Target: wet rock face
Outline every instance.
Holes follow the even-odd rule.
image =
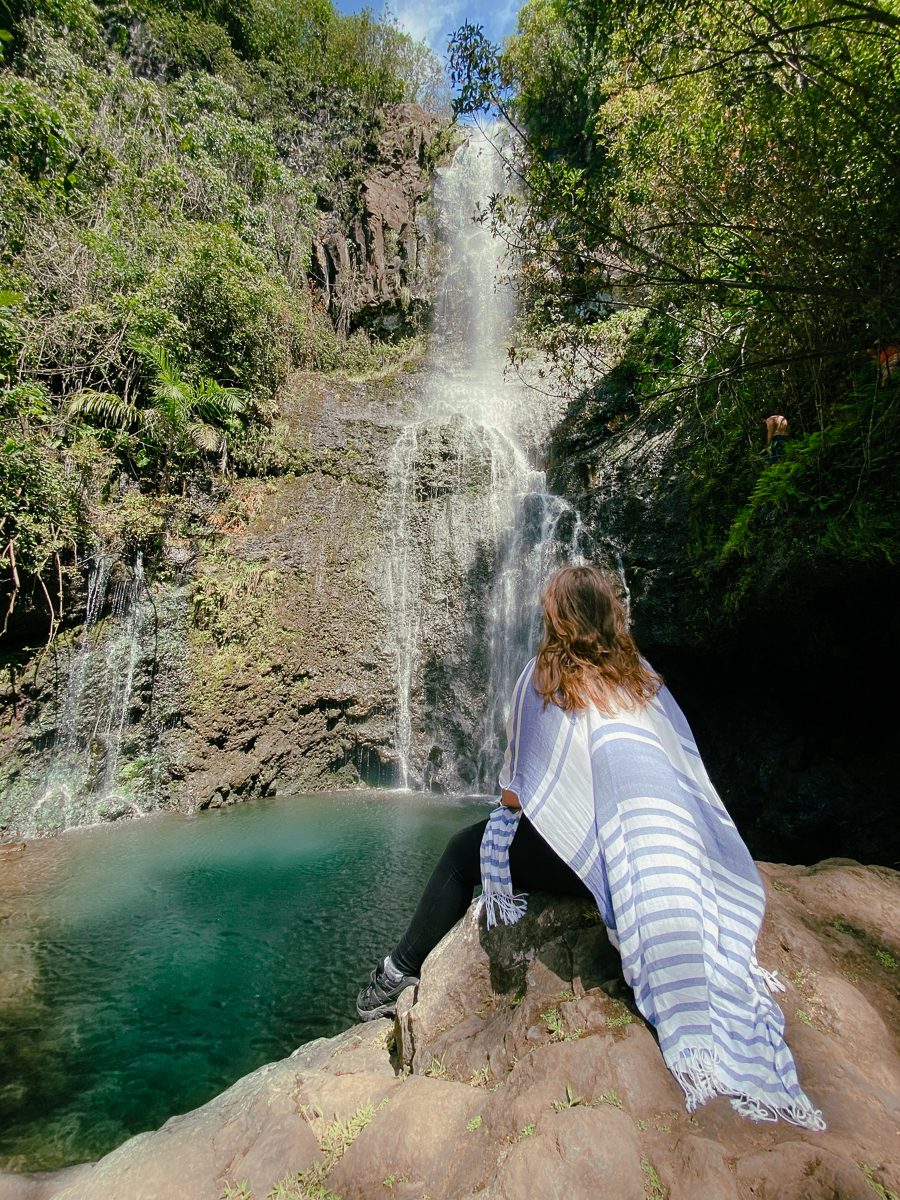
[[[221,504],[221,536],[199,565],[194,587],[189,672],[177,749],[170,763],[169,801],[184,809],[214,807],[278,790],[302,790],[392,781],[393,665],[382,598],[384,462],[396,433],[391,412],[395,401],[389,386],[327,385],[312,375],[296,379],[284,416],[294,435],[287,452],[296,469],[274,480],[243,480]]]
[[[469,792],[493,788],[498,765],[494,764],[488,781],[481,758],[486,726],[485,697],[488,691],[492,651],[489,626],[490,601],[502,548],[491,531],[498,518],[491,483],[510,468],[501,451],[484,429],[456,417],[431,425],[408,426],[391,455],[384,519],[391,546],[389,587],[384,599],[390,613],[389,648],[397,663],[407,662],[409,672],[408,693],[411,726],[407,745],[398,735],[395,748],[399,758],[406,756],[410,783],[448,792]],[[394,708],[404,700],[405,687],[395,682]]]
[[[97,1164],[37,1179],[0,1176],[1,1200],[160,1200],[161,1196],[219,1200],[227,1186],[245,1182],[253,1200],[261,1200],[277,1180],[299,1176],[311,1195],[317,1185],[344,1200],[369,1200],[380,1195],[451,1200],[476,1193],[497,1200],[594,1200],[598,1195],[637,1200],[869,1200],[900,1188],[896,1119],[900,1106],[900,1056],[897,1048],[900,875],[842,859],[807,868],[762,865],[769,907],[759,947],[760,960],[789,984],[779,998],[802,1084],[827,1119],[827,1132],[814,1133],[783,1123],[752,1123],[719,1098],[688,1117],[680,1088],[665,1067],[653,1033],[638,1014],[596,911],[587,902],[533,895],[526,918],[516,927],[487,932],[465,917],[425,961],[420,987],[403,993],[396,1023],[381,1020],[302,1047],[289,1058],[262,1068],[206,1106],[131,1140]]]
[[[135,561],[101,561],[98,556],[85,570],[85,594],[77,600],[83,620],[59,634],[50,648],[34,655],[18,673],[10,671],[0,687],[0,706],[5,716],[0,742],[0,836],[55,834],[70,826],[131,818],[156,808],[171,747],[172,725],[178,721],[185,678],[185,632],[187,625],[187,575],[176,570],[163,585],[137,571]]]
[[[412,312],[422,309],[430,300],[433,264],[425,210],[429,186],[428,149],[447,128],[447,121],[415,104],[403,104],[390,107],[371,168],[364,180],[359,201],[360,210],[349,225],[337,213],[323,213],[313,249],[313,274],[331,316],[342,329],[363,325],[387,335],[401,328]]]
[[[111,666],[110,650],[127,630],[108,614],[88,629],[68,633],[17,686],[15,720],[0,734],[0,835],[49,834],[72,825],[130,817],[161,806],[193,812],[271,793],[394,782],[394,655],[384,598],[384,567],[389,526],[386,467],[404,405],[403,387],[389,380],[361,385],[331,383],[313,374],[298,373],[282,399],[282,476],[239,480],[204,501],[209,529],[217,535],[184,548],[190,561],[140,590],[137,632]],[[109,714],[95,703],[114,682],[116,704]],[[71,725],[74,751],[67,758],[59,753],[60,738]],[[117,773],[109,771],[111,737],[116,741]],[[85,641],[93,652],[81,668],[77,658]],[[59,786],[47,787],[58,761]],[[82,679],[73,702],[69,679]],[[11,700],[8,684],[0,699]]]

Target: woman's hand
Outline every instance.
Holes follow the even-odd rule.
[[[516,794],[506,789],[502,789],[501,794],[500,803],[508,808],[518,810],[521,806],[518,798]]]

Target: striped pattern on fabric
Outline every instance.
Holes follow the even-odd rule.
[[[685,717],[666,688],[643,707],[606,716],[593,707],[572,714],[544,701],[532,684],[535,663],[532,659],[516,683],[507,727],[508,745],[499,785],[517,795],[524,813],[558,855],[583,879],[594,897],[640,1011],[656,1029],[664,1059],[685,1092],[688,1112],[717,1095],[728,1096],[738,1112],[755,1120],[784,1120],[819,1131],[825,1123],[800,1087],[793,1058],[784,1040],[784,1016],[767,991],[784,989],[778,978],[759,968],[754,951],[766,904],[761,879],[748,851],[707,774]],[[483,885],[489,920],[520,919],[525,898],[513,896],[508,853],[519,815],[504,809],[490,819],[482,846]]]
[[[509,925],[514,924],[524,915],[527,905],[524,893],[516,896],[513,891],[509,861],[509,849],[516,832],[521,814],[520,810],[513,810],[501,804],[492,812],[481,843],[480,860],[482,894],[474,911],[475,921],[485,910],[487,927],[491,928],[499,922]]]

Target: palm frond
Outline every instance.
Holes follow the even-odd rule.
[[[240,389],[226,387],[207,377],[202,377],[193,387],[194,410],[207,421],[224,422],[228,417],[242,415],[247,409],[246,393]]]
[[[198,449],[211,453],[220,451],[223,439],[221,432],[203,421],[190,422],[186,429],[187,436],[191,443]]]
[[[103,425],[116,428],[140,428],[146,424],[146,412],[127,402],[114,393],[105,393],[90,389],[81,389],[69,399],[66,407],[70,416],[91,418]]]
[[[152,390],[153,405],[162,412],[175,427],[180,426],[191,408],[190,395],[191,389],[189,384],[185,381],[177,364],[164,347],[156,344],[140,343],[140,351],[152,360],[156,368],[156,377]]]

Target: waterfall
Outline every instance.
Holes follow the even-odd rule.
[[[576,513],[566,501],[547,492],[541,449],[558,415],[558,403],[507,372],[507,349],[517,300],[501,244],[472,214],[504,187],[502,161],[488,133],[473,130],[448,167],[439,171],[435,185],[436,222],[444,252],[429,353],[409,421],[400,429],[388,466],[388,549],[384,585],[392,632],[396,692],[395,751],[399,783],[467,792],[494,791],[499,766],[504,716],[515,677],[533,652],[538,632],[538,600],[544,581],[558,564],[581,557],[582,530]]]
[[[27,833],[38,834],[139,810],[129,797],[121,779],[122,755],[129,728],[136,673],[142,658],[141,639],[153,622],[153,608],[145,580],[142,557],[138,554],[131,569],[101,553],[93,562],[88,576],[86,616],[79,643],[73,647],[58,687],[56,730],[45,780],[33,808]]]

